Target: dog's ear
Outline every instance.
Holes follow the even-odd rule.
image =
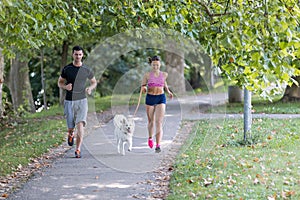
[[[123,119],[121,123],[126,124],[126,119]]]

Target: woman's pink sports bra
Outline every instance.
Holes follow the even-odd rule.
[[[157,76],[156,78],[153,72],[150,72],[148,82],[148,87],[164,87],[165,79],[162,72],[161,71],[158,77]]]

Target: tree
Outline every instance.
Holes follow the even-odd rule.
[[[11,92],[12,97],[13,105],[13,106],[16,111],[21,108],[22,108],[26,111],[34,112],[35,108],[31,91],[31,87],[28,74],[29,69],[28,68],[28,61],[26,60],[22,61],[19,56],[17,56],[13,59],[12,60],[11,65],[8,77],[8,86]]]
[[[88,36],[87,32],[92,31],[89,24],[94,24],[93,15],[92,11],[96,12],[97,4],[97,2],[93,2],[91,5],[89,0],[78,2],[74,2],[55,0],[27,0],[21,1],[11,0],[7,0],[0,4],[0,9],[1,13],[0,18],[1,19],[0,30],[1,39],[0,40],[0,48],[3,48],[3,54],[9,58],[14,58],[18,54],[20,58],[24,55],[31,57],[35,56],[40,53],[40,48],[49,47],[53,47],[54,45],[61,44],[65,41],[69,43],[76,38],[81,41],[84,36]],[[19,93],[19,91],[11,91],[13,102],[19,102],[14,95],[15,94]],[[10,90],[19,90],[19,87],[10,87]],[[21,72],[27,73],[29,70],[21,70]],[[86,9],[82,12],[78,11],[82,8]],[[15,71],[19,69],[10,69]],[[27,54],[23,54],[25,50]],[[13,65],[10,67],[14,67],[17,65]],[[79,29],[82,31],[77,31]]]
[[[26,81],[27,88],[22,87],[22,85],[16,85],[13,81],[12,77],[9,78],[10,82],[8,83],[14,104],[14,109],[18,109],[19,106],[24,105],[28,105],[30,111],[33,111],[34,105],[32,100],[32,96],[29,83],[28,64],[22,61],[26,56],[30,57],[34,55],[36,49],[39,53],[39,47],[46,45],[50,45],[58,41],[64,37],[65,33],[62,28],[64,24],[63,18],[64,16],[63,9],[65,4],[58,6],[57,1],[20,1],[8,0],[3,2],[0,6],[1,13],[0,18],[1,18],[0,31],[1,37],[0,46],[3,50],[4,55],[13,59],[13,63],[10,67],[10,72],[16,73]],[[28,102],[26,98],[19,96],[25,94],[31,97]],[[15,58],[17,53],[19,57]],[[19,91],[23,89],[25,91]],[[31,49],[32,51],[27,51]]]
[[[2,100],[2,89],[4,81],[4,76],[3,78],[4,72],[4,57],[2,53],[2,49],[0,47],[0,118],[2,118],[3,112],[4,110]]]
[[[290,85],[295,81],[292,76],[299,75],[299,71],[294,61],[298,58],[300,53],[299,46],[300,33],[298,29],[300,16],[299,3],[291,0],[287,1],[276,0],[274,1],[238,1],[240,0],[219,2],[205,1],[166,1],[160,0],[158,1],[148,1],[145,3],[140,2],[133,6],[130,12],[135,13],[132,17],[128,17],[130,23],[137,25],[154,27],[163,26],[180,31],[181,33],[185,34],[198,41],[204,48],[213,60],[214,65],[220,68],[224,75],[231,81],[242,87],[246,87],[250,91],[257,93],[264,97],[270,97],[273,93],[277,92],[282,84],[286,84]],[[275,83],[275,87],[269,88]]]

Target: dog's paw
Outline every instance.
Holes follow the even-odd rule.
[[[133,150],[129,148],[128,151],[132,151]]]

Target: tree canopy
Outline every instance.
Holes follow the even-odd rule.
[[[300,17],[299,0],[261,0],[257,1],[249,0],[204,1],[200,0],[193,1],[187,0],[176,1],[156,0],[131,0],[121,1],[91,0],[77,1],[55,0],[26,0],[22,1],[12,0],[2,0],[0,4],[0,17],[1,21],[0,28],[0,45],[5,56],[13,56],[18,51],[38,50],[43,47],[50,47],[61,45],[63,41],[86,43],[95,43],[115,34],[138,28],[160,28],[171,29],[189,37],[198,42],[212,58],[215,69],[220,71],[227,79],[238,85],[243,86],[266,97],[279,89],[282,84],[293,84],[293,77],[299,75],[300,33],[299,27]],[[273,83],[275,87],[270,90]]]
[[[134,27],[136,23],[141,27],[147,26],[154,27],[164,26],[168,28],[174,29],[192,38],[200,43],[211,57],[215,66],[221,71],[224,76],[236,84],[258,93],[266,97],[281,89],[282,84],[289,84],[296,83],[292,77],[299,75],[300,39],[300,4],[298,0],[289,0],[285,1],[279,0],[270,1],[270,0],[249,1],[239,0],[217,1],[190,1],[186,0],[180,1],[168,1],[161,0],[157,1],[147,1],[143,4],[140,2],[136,4],[130,12],[134,13],[130,21]]]

